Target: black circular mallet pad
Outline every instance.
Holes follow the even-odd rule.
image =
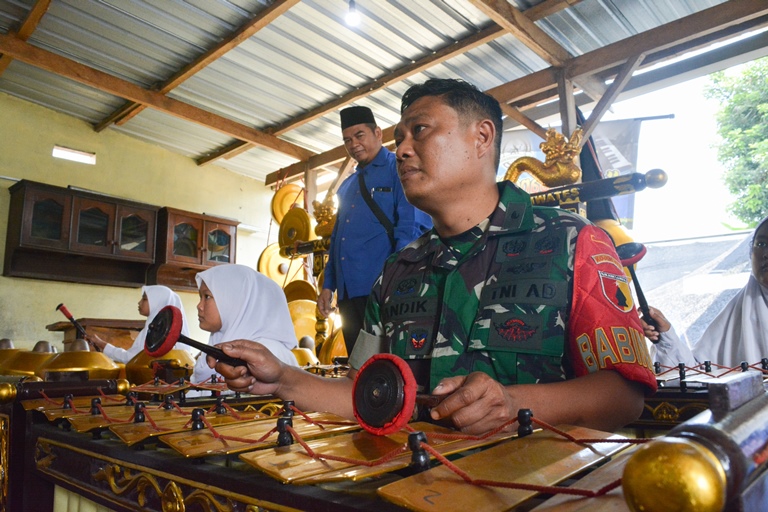
[[[182,323],[182,317],[181,312],[177,307],[169,305],[160,310],[149,325],[145,343],[145,350],[151,357],[159,357],[168,353],[174,346],[178,342],[195,348],[230,366],[247,366],[246,362],[238,358],[234,358],[227,355],[219,348],[198,342],[189,338],[181,333]]]

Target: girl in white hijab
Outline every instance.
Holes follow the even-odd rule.
[[[253,269],[244,265],[228,264],[214,267],[197,274],[196,279],[199,290],[200,300],[197,307],[199,324],[201,329],[211,332],[208,345],[216,345],[223,342],[244,339],[259,342],[265,346],[284,363],[296,366],[297,362],[291,350],[297,347],[297,340],[284,293],[277,283]],[[197,360],[191,381],[197,383],[208,381],[216,370],[207,367],[205,354],[201,354]]]
[[[747,283],[730,301],[707,328],[699,341],[694,344],[692,350],[675,333],[669,323],[659,311],[651,308],[652,317],[659,323],[660,334],[654,332],[648,325],[644,324],[646,336],[659,340],[655,360],[665,365],[674,366],[681,362],[691,366],[707,361],[729,367],[735,367],[745,361],[750,365],[760,362],[762,358],[768,357],[768,216],[760,222],[753,234],[750,249],[751,273]]]
[[[182,334],[189,336],[188,325],[180,297],[168,287],[159,285],[142,286],[142,295],[138,305],[138,313],[148,317],[143,328],[139,333],[131,347],[127,349],[114,346],[95,335],[88,335],[88,340],[103,351],[105,355],[117,362],[124,363],[128,362],[144,349],[148,326],[160,310],[169,305],[175,306],[181,311],[182,319]],[[192,349],[180,344],[179,347],[190,350]]]
[[[743,361],[753,364],[768,356],[768,216],[759,224],[753,235],[750,253],[752,270],[748,282],[726,306],[705,331],[701,338],[693,347],[693,354],[698,361],[709,361],[730,367],[737,366]]]

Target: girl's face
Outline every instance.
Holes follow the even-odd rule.
[[[200,300],[197,307],[199,327],[208,332],[217,332],[222,329],[222,324],[219,312],[214,298],[211,292],[205,283],[202,281],[199,289]]]
[[[768,287],[768,222],[764,222],[756,232],[754,236],[751,252],[752,273],[760,284],[764,287]]]
[[[146,317],[150,314],[150,310],[149,303],[146,293],[144,293],[138,303],[138,311],[141,315]]]

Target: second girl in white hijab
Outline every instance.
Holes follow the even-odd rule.
[[[181,311],[182,319],[182,327],[181,334],[189,336],[188,326],[182,302],[179,296],[168,287],[160,285],[148,285],[142,287],[142,295],[138,305],[138,310],[140,314],[147,317],[144,328],[139,333],[130,348],[124,349],[113,345],[105,341],[96,334],[88,335],[88,341],[103,351],[103,353],[117,362],[127,363],[144,349],[148,326],[160,310],[169,305],[175,306]],[[178,344],[175,348],[181,348],[187,350],[193,355],[198,352],[182,344]]]

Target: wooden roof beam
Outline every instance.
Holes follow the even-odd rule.
[[[23,41],[27,41],[38,25],[40,21],[50,6],[51,0],[37,0],[24,20],[19,28],[14,34]],[[4,54],[0,54],[0,74],[1,76],[13,60],[11,56]]]
[[[75,61],[31,45],[10,34],[0,34],[0,51],[28,64],[56,74],[101,91],[144,105],[185,120],[193,122],[235,138],[248,141],[260,146],[280,152],[301,160],[308,158],[313,153],[305,149],[245,125],[240,124],[227,118],[168,97],[158,92],[144,89],[132,83],[87,66]]]
[[[385,79],[377,80],[357,89],[351,91],[340,98],[264,131],[275,135],[279,135],[300,125],[318,118],[332,111],[399,81],[403,80],[436,64],[462,54],[476,47],[481,46],[509,32],[509,27],[498,26],[494,25],[440,50],[394,72],[387,75]],[[529,21],[517,21],[534,32],[541,31],[532,23],[538,20],[581,2],[583,0],[546,0],[534,8],[528,9],[523,12],[517,11],[520,17]],[[196,160],[200,166],[222,158],[228,158],[251,148],[241,141],[236,141],[231,144]],[[545,33],[541,32],[544,38],[548,38]],[[555,46],[557,42],[551,41]]]
[[[728,27],[695,39],[689,39],[677,45],[646,55],[641,67],[648,67],[710,45],[714,43],[756,30],[768,25],[768,16],[762,16],[733,27]],[[501,101],[508,97],[509,93],[516,95],[516,99],[510,101],[508,105],[518,108],[521,112],[525,112],[544,102],[551,101],[557,97],[557,93],[554,81],[547,87],[537,83],[538,88],[531,94],[524,95],[516,92],[529,83],[523,79],[519,79],[490,90]],[[584,86],[586,77],[594,84],[602,83],[606,91],[605,82],[612,79],[620,72],[620,64],[595,74],[578,78],[578,85],[589,96],[596,101],[605,93],[593,96],[596,90],[587,91]],[[706,55],[714,55],[720,51],[716,49],[707,51]],[[742,47],[741,43],[736,42],[726,46],[735,47]],[[693,61],[702,57],[690,57],[685,61]],[[548,68],[549,72],[554,69]]]
[[[284,133],[375,92],[423,71],[431,67],[479,46],[483,45],[505,34],[505,30],[500,27],[494,25],[429,55],[397,70],[383,78],[372,82],[362,87],[355,89],[332,101],[291,119],[279,125],[270,128],[264,131],[275,135],[280,135]],[[197,160],[199,165],[209,163],[220,158],[229,158],[235,154],[239,154],[249,149],[253,146],[241,141],[236,141],[217,151]]]
[[[759,18],[768,16],[768,5],[752,0],[729,0],[729,1],[661,26],[574,58],[564,66],[565,76],[577,83],[582,76],[590,76],[619,67],[634,55],[644,52],[647,56],[643,64],[648,65],[710,43],[718,39],[756,28],[763,23]],[[541,98],[541,93],[555,90],[557,81],[555,66],[528,75],[486,91],[503,103],[509,103],[521,107],[521,102],[527,98],[534,97]]]
[[[231,50],[264,28],[299,2],[301,0],[277,0],[242,26],[234,33],[181,69],[156,89],[159,93],[166,94]],[[113,123],[121,125],[137,115],[146,107],[134,102],[128,102],[95,125],[95,129],[98,133]]]
[[[553,66],[561,66],[572,57],[564,48],[541,29],[521,11],[515,8],[506,0],[469,0],[472,4],[487,16],[514,36],[548,63]]]
[[[634,72],[640,65],[645,57],[642,53],[631,58],[625,63],[605,94],[601,97],[582,128],[582,146],[589,138],[602,117],[618,96],[622,92],[632,76]]]
[[[746,22],[758,17],[768,14],[768,3],[754,0],[730,0],[718,5],[616,42],[573,59],[565,65],[567,76],[574,80],[583,75],[591,75],[612,67],[619,65],[637,54],[656,52],[714,32]]]
[[[524,11],[525,16],[534,21],[541,19],[561,11],[569,7],[579,4],[583,0],[544,0],[544,1]]]
[[[546,138],[546,129],[539,124],[534,120],[530,118],[517,108],[506,104],[501,104],[502,111],[506,116],[511,118],[527,128],[534,133],[538,135],[545,140]]]
[[[270,186],[282,181],[291,179],[301,175],[307,170],[314,170],[326,165],[335,164],[344,160],[348,155],[344,145],[340,145],[326,152],[309,157],[306,161],[298,162],[268,174],[265,180],[265,185]],[[394,125],[382,130],[382,138],[385,145],[394,139]]]

